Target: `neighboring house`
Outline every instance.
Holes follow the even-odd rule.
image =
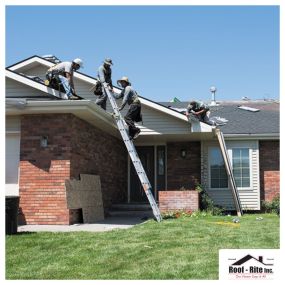
[[[29,76],[36,76],[43,79],[46,71],[54,63],[37,55],[6,68],[6,195],[20,195],[20,222],[30,224],[69,224],[73,210],[67,207],[65,184],[65,179],[78,179],[80,174],[89,174],[100,175],[104,207],[106,212],[115,203],[143,203],[147,201],[116,126],[110,113],[104,111],[94,103],[95,97],[89,90],[97,80],[93,77],[75,71],[75,82],[77,93],[85,99],[79,101],[57,100],[60,95],[57,91],[48,88],[39,81],[34,80]],[[158,191],[186,189],[195,189],[197,184],[202,184],[216,204],[231,210],[234,206],[217,141],[212,127],[200,122],[189,123],[184,115],[172,108],[185,108],[188,103],[157,103],[141,97],[143,120],[141,136],[134,142],[153,188],[154,197],[158,200]],[[279,103],[273,102],[259,101],[257,102],[227,102],[211,108],[212,115],[226,118],[229,122],[220,128],[224,133],[230,157],[233,162],[235,176],[243,209],[260,210],[262,200],[270,201],[275,195],[279,194]],[[241,104],[258,108],[259,112],[251,112],[237,108]]]

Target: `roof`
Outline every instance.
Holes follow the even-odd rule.
[[[25,68],[29,68],[37,64],[41,64],[50,67],[55,64],[54,62],[45,58],[41,57],[37,55],[35,55],[7,67],[6,68],[6,76],[7,76],[16,80],[20,80],[19,74],[22,78],[21,79],[22,83],[26,84],[30,86],[41,90],[49,94],[60,98],[59,93],[55,90],[48,88],[42,83],[34,80],[29,77],[24,75],[23,73],[19,73],[18,70]],[[142,104],[147,106],[158,111],[162,112],[177,118],[186,122],[188,121],[186,117],[179,112],[173,109],[170,109],[159,103],[148,99],[141,96],[139,96]],[[98,79],[89,75],[76,71],[73,76],[77,78],[92,84],[94,84]],[[114,89],[115,92],[120,92],[122,89],[116,86]],[[208,129],[207,125],[203,123],[200,125],[204,125],[203,129]],[[27,78],[30,83],[28,84],[26,80]]]
[[[220,104],[215,106],[210,106],[211,116],[221,117],[226,119],[229,121],[224,125],[219,127],[226,136],[239,136],[243,137],[253,135],[262,135],[269,138],[279,136],[279,127],[280,123],[279,114],[279,102],[259,100],[257,101],[230,101],[220,102]],[[39,64],[49,67],[55,63],[51,61],[36,55],[35,55],[24,60],[14,64],[6,68],[6,76],[10,78],[49,94],[50,99],[58,97],[60,99],[60,95],[56,90],[49,88],[42,83],[20,73],[19,70],[30,68]],[[186,109],[188,102],[156,102],[140,96],[141,102],[144,105],[155,110],[176,118],[186,122],[189,122],[182,111]],[[98,79],[80,72],[75,72],[74,76],[90,84],[94,84]],[[211,132],[212,127],[203,123],[198,123],[200,131]],[[257,108],[261,111],[255,112],[251,112],[247,110],[243,110],[238,108],[240,105]],[[115,92],[120,92],[121,88],[117,87],[113,87]],[[197,124],[192,121],[193,126]]]
[[[248,135],[255,134],[253,135],[264,134],[279,134],[280,130],[280,119],[279,115],[280,111],[280,106],[279,102],[271,100],[257,100],[255,101],[230,101],[220,102],[219,105],[213,106],[209,106],[210,110],[210,117],[215,117],[215,116],[227,119],[229,121],[224,125],[219,127],[224,134],[240,135],[241,134]],[[175,108],[181,111],[186,109],[188,102],[180,102],[176,103],[170,102],[159,102],[163,105],[171,108]],[[258,113],[245,110],[238,108],[240,106],[246,106],[259,109]]]

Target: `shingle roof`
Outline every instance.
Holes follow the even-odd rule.
[[[226,134],[278,134],[280,125],[279,110],[279,102],[273,101],[263,101],[242,101],[222,102],[216,106],[209,106],[211,112],[210,116],[217,116],[228,119],[228,121],[226,125],[219,127]],[[186,108],[189,102],[181,102],[177,103],[167,102],[160,102],[160,104],[170,107],[175,108]],[[241,105],[259,109],[260,111],[256,112],[252,112],[245,110],[240,109],[237,107]]]
[[[257,101],[228,101],[222,102],[217,106],[210,106],[211,114],[212,117],[219,117],[226,118],[228,121],[226,125],[219,127],[226,134],[279,134],[279,127],[280,123],[279,112],[279,102],[259,100]],[[183,109],[186,109],[188,102],[180,102],[176,103],[170,102],[154,102],[146,98],[140,96],[142,100],[147,101],[150,105],[159,107],[163,111],[180,118],[184,120],[184,116],[180,114]],[[35,55],[29,58],[8,67],[5,69],[20,76],[27,78],[32,81],[36,80],[9,69],[19,64],[34,58],[39,58],[46,61],[50,61],[50,60]],[[242,110],[237,107],[243,105],[260,109],[260,112],[253,112]],[[97,79],[86,74],[75,72],[77,73],[85,78]],[[37,80],[35,81],[39,84],[43,85],[43,83]],[[167,110],[167,107],[171,107],[172,111]]]

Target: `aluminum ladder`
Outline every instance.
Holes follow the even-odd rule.
[[[238,193],[237,188],[234,177],[233,172],[230,161],[223,134],[220,129],[216,128],[215,131],[217,137],[219,142],[220,147],[224,161],[226,169],[230,182],[233,197],[237,213],[238,216],[241,216],[243,214],[241,204]]]
[[[102,85],[108,97],[114,112],[113,118],[114,116],[116,123],[124,142],[138,176],[144,190],[154,214],[155,217],[158,222],[162,222],[162,217],[159,210],[151,191],[152,187],[146,174],[140,159],[133,143],[129,138],[129,136],[125,126],[125,122],[121,114],[118,109],[119,109],[113,96],[104,83]]]

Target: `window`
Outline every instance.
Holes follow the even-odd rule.
[[[249,149],[247,148],[234,148],[233,147],[232,152],[233,172],[235,179],[237,187],[241,187],[243,188],[250,187],[250,166],[249,153]]]
[[[218,147],[214,147],[209,149],[210,167],[210,188],[228,188],[228,179],[225,167],[223,158],[219,148]]]
[[[156,188],[158,191],[162,191],[166,189],[166,149],[167,148],[163,145],[156,147],[157,151],[157,155],[156,168],[157,172],[156,179]]]
[[[158,149],[157,152],[158,168],[158,175],[164,175],[165,169],[165,164],[164,166],[165,159],[164,154],[165,156],[164,151],[164,149]]]

